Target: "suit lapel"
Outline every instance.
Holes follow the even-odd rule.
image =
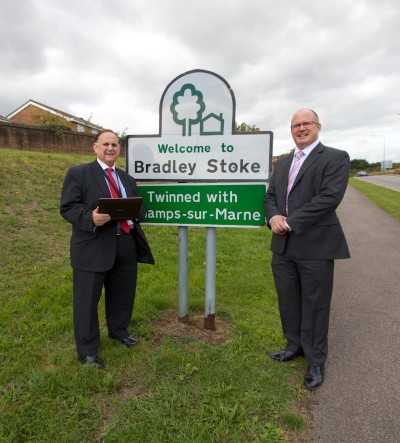
[[[101,191],[101,195],[107,196],[105,195],[111,195],[110,191],[107,185],[103,169],[102,168],[97,161],[93,161],[91,170],[93,179]]]
[[[292,188],[293,189],[304,174],[307,170],[319,157],[320,153],[324,150],[324,146],[320,142],[311,152],[307,157],[303,163],[298,173]]]

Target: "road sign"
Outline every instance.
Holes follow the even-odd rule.
[[[229,84],[217,74],[202,70],[194,70],[183,74],[175,79],[168,85],[161,98],[160,107],[159,133],[154,135],[127,135],[127,160],[128,172],[139,181],[185,181],[264,182],[268,180],[271,168],[272,144],[272,131],[262,131],[243,133],[235,131],[235,97]]]
[[[179,265],[179,319],[187,318],[188,301],[187,272],[187,246],[188,226],[206,226],[206,256],[205,325],[207,329],[214,329],[215,306],[216,250],[216,227],[259,227],[265,224],[263,202],[271,167],[273,134],[269,131],[263,131],[244,133],[236,132],[235,114],[236,110],[235,97],[229,84],[217,74],[203,70],[192,70],[184,73],[174,79],[166,88],[160,101],[159,132],[153,135],[127,135],[126,140],[127,171],[139,182],[175,182],[175,184],[140,184],[139,188],[147,209],[145,224],[178,225]]]
[[[265,215],[263,203],[266,190],[266,183],[228,183],[223,184],[163,184],[139,185],[139,190],[147,210],[145,224],[187,226],[228,227],[260,227],[265,225]]]

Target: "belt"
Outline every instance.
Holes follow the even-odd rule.
[[[131,231],[130,231],[127,233],[121,229],[119,228],[118,227],[116,235],[118,236],[125,235],[129,235]]]

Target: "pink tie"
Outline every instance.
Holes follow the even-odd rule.
[[[292,188],[301,165],[301,160],[304,155],[303,151],[298,151],[295,156],[295,160],[293,163],[289,173],[288,180],[287,192],[286,201],[286,212],[288,215],[288,197]]]
[[[117,195],[116,189],[118,189],[117,183],[116,183],[112,174],[113,169],[111,168],[107,168],[108,177],[113,186],[110,186],[110,188],[111,194],[113,198],[119,198],[118,193]],[[125,232],[128,233],[130,232],[130,227],[127,222],[126,220],[121,220],[119,221],[121,229]]]

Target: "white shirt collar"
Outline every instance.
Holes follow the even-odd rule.
[[[302,150],[303,154],[306,156],[308,156],[315,147],[319,144],[319,140],[317,138],[317,140]],[[296,146],[294,154],[295,156],[297,152],[300,151]]]
[[[108,166],[108,165],[103,162],[98,158],[97,157],[97,162],[99,163],[103,170],[105,170],[111,167]],[[115,171],[115,163],[112,167],[113,171]]]

